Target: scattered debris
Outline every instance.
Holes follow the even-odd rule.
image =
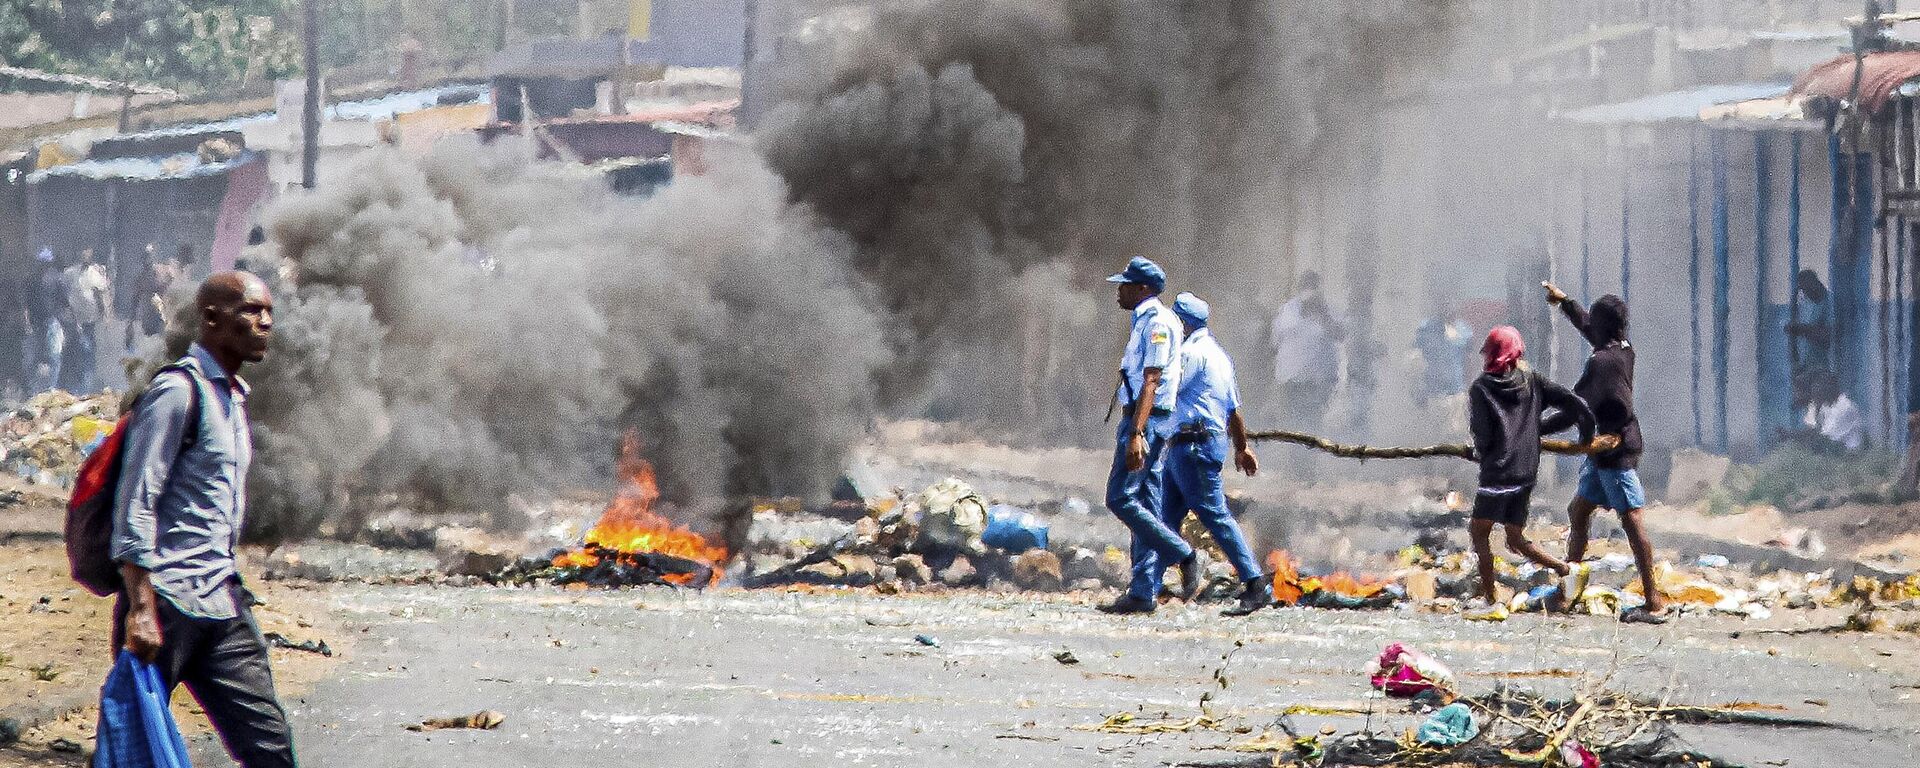
[[[330,658],[333,656],[333,651],[324,640],[320,641],[309,640],[297,643],[292,641],[278,632],[265,632],[263,638],[270,647],[314,653]]]
[[[420,723],[405,726],[407,730],[416,732],[446,729],[460,729],[491,730],[499,727],[504,721],[505,717],[502,713],[492,710],[485,710],[469,715],[425,720]]]
[[[119,410],[120,396],[110,391],[83,398],[61,390],[51,390],[34,396],[0,422],[0,459],[16,474],[45,485],[69,486],[85,458],[113,428]]]
[[[1400,643],[1393,643],[1386,646],[1378,657],[1370,663],[1367,670],[1372,687],[1391,696],[1409,698],[1433,689],[1450,690],[1454,683],[1454,674],[1445,664],[1417,649]]]
[[[1080,661],[1071,650],[1063,650],[1053,654],[1053,658],[1062,665],[1078,665]]]
[[[22,729],[20,721],[13,718],[0,718],[0,747],[8,746],[18,741],[21,735]]]
[[[486,577],[504,570],[516,560],[519,549],[517,544],[496,538],[477,528],[457,527],[449,526],[433,532],[431,545],[439,562],[441,571],[450,576]],[[387,537],[409,541],[417,537],[406,533],[404,528],[384,527]]]
[[[1450,747],[1467,743],[1479,735],[1480,729],[1468,704],[1455,702],[1438,709],[1419,726],[1416,737],[1420,744],[1429,746]]]
[[[929,635],[923,634],[916,634],[913,639],[921,645],[929,647],[939,647],[940,643],[937,639]]]
[[[922,553],[960,552],[966,554],[982,554],[985,548],[980,539],[988,524],[986,501],[968,485],[957,479],[949,478],[939,482],[906,501],[902,508],[901,521],[915,529],[913,550]]]
[[[1203,714],[1187,718],[1168,718],[1150,721],[1139,720],[1132,713],[1119,713],[1110,716],[1097,725],[1072,726],[1077,730],[1088,730],[1106,733],[1139,735],[1148,734],[1188,732],[1195,730],[1212,730],[1222,725],[1219,719]]]
[[[940,570],[937,576],[939,582],[950,587],[958,587],[971,586],[976,584],[980,575],[970,558],[963,555],[954,557],[948,566]]]
[[[57,738],[48,745],[49,750],[56,752],[68,754],[81,754],[84,749],[81,744],[65,738]]]
[[[1019,554],[1013,561],[1013,583],[1023,589],[1033,591],[1055,592],[1061,590],[1064,585],[1063,567],[1057,555],[1043,549],[1036,549]]]

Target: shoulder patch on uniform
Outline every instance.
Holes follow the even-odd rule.
[[[1150,336],[1150,342],[1154,344],[1165,344],[1170,342],[1171,336],[1169,332],[1163,328],[1156,327],[1152,332]]]

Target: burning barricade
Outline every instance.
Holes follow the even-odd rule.
[[[1387,580],[1364,576],[1357,577],[1343,570],[1321,576],[1303,575],[1297,562],[1286,549],[1269,553],[1266,564],[1272,575],[1274,600],[1277,605],[1337,609],[1373,609],[1390,607],[1405,597],[1406,593],[1402,587]]]
[[[721,580],[729,554],[724,546],[710,542],[705,536],[674,522],[660,512],[661,499],[653,466],[641,456],[640,440],[630,433],[623,443],[617,466],[621,488],[593,527],[586,532],[582,545],[547,557],[520,561],[499,575],[502,580],[524,582],[538,579],[558,584],[585,584],[607,587],[662,585],[705,588]]]

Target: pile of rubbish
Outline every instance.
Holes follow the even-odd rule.
[[[1920,574],[1886,580],[1864,577],[1840,580],[1833,571],[1813,572],[1778,571],[1758,576],[1720,556],[1706,555],[1683,567],[1664,561],[1655,564],[1655,585],[1670,604],[1688,610],[1765,620],[1777,610],[1852,606],[1866,599],[1884,607],[1920,609]],[[1416,545],[1400,552],[1397,580],[1417,603],[1442,610],[1468,598],[1476,590],[1472,555],[1460,552],[1434,557]],[[1611,553],[1590,561],[1594,576],[1577,604],[1564,606],[1568,612],[1610,617],[1645,603],[1632,557],[1622,553]],[[1517,566],[1502,558],[1496,560],[1497,579],[1514,592],[1507,606],[1513,612],[1547,611],[1561,603],[1553,573],[1526,562]]]
[[[0,427],[0,467],[34,482],[62,487],[70,486],[86,456],[104,440],[118,418],[120,397],[111,390],[83,398],[61,390],[51,390],[34,396],[24,404],[8,413]]]
[[[1115,547],[1102,552],[1051,542],[1049,525],[1031,512],[1009,506],[992,504],[964,482],[949,478],[911,495],[897,493],[866,508],[850,527],[825,525],[817,532],[831,537],[821,543],[804,536],[765,542],[748,554],[749,569],[740,582],[749,588],[799,584],[820,586],[871,587],[885,594],[941,587],[980,587],[1003,583],[1028,591],[1066,591],[1123,585],[1127,578],[1127,556]],[[771,509],[756,514],[755,529],[775,527]]]

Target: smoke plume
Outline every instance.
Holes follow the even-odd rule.
[[[421,508],[506,511],[506,498],[606,485],[622,430],[636,429],[670,499],[691,502],[751,495],[815,495],[837,474],[847,449],[873,415],[873,374],[889,363],[883,323],[845,264],[846,241],[786,204],[780,182],[752,161],[720,162],[713,176],[683,179],[644,202],[615,196],[595,179],[565,166],[530,162],[522,152],[462,142],[416,162],[396,155],[373,158],[348,180],[283,202],[268,215],[275,254],[252,255],[255,270],[278,274],[276,342],[268,360],[251,373],[259,455],[252,495],[257,534],[309,533],[330,513],[350,528],[369,502],[392,493]]]
[[[836,35],[799,31],[780,41],[776,103],[757,135],[768,162],[786,179],[795,201],[809,206],[855,242],[854,267],[881,287],[889,310],[909,332],[883,393],[892,401],[917,405],[926,397],[938,412],[1008,428],[1095,436],[1121,334],[1099,279],[1135,255],[1148,255],[1170,269],[1172,290],[1195,290],[1211,297],[1229,342],[1256,353],[1274,298],[1293,278],[1288,195],[1348,194],[1371,181],[1355,170],[1378,152],[1380,108],[1408,74],[1445,50],[1456,3],[1424,0],[1358,4],[1292,0],[1168,3],[1157,0],[944,0],[890,3],[850,15]],[[1050,393],[1075,392],[1062,403]]]
[[[255,376],[259,453],[253,508],[259,532],[301,534],[369,499],[397,493],[429,508],[503,509],[506,498],[605,483],[621,430],[637,429],[671,499],[690,503],[755,494],[813,494],[836,475],[850,446],[875,417],[934,415],[1034,439],[1096,441],[1124,325],[1099,278],[1138,253],[1158,259],[1173,272],[1172,289],[1208,292],[1224,327],[1259,327],[1255,308],[1292,279],[1287,195],[1360,186],[1352,162],[1377,148],[1376,111],[1402,76],[1447,41],[1453,1],[1403,0],[1364,4],[1282,0],[1168,3],[1152,0],[918,0],[836,11],[852,23],[817,25],[790,7],[776,28],[768,113],[751,138],[759,156],[723,158],[711,176],[679,179],[650,200],[622,200],[576,170],[468,144],[441,148],[423,161],[383,155],[344,180],[283,202],[269,214],[273,244],[255,268],[284,266],[277,345]]]

